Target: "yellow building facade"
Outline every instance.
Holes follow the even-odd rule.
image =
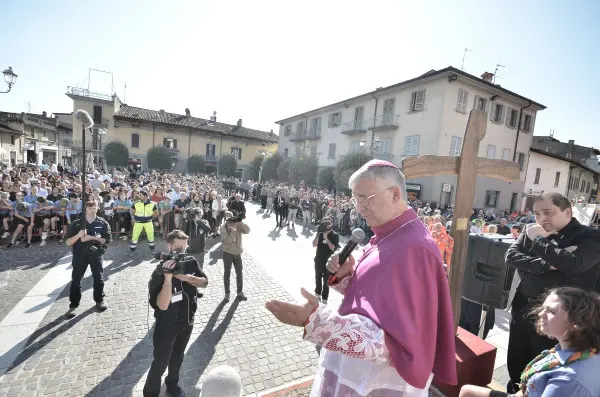
[[[103,129],[106,133],[101,139],[104,144],[113,141],[123,142],[129,148],[130,164],[139,164],[144,170],[148,169],[146,155],[149,149],[156,146],[165,146],[171,149],[174,171],[187,171],[187,161],[190,156],[197,155],[204,156],[208,173],[217,173],[218,159],[225,154],[234,154],[239,162],[236,174],[239,178],[250,179],[249,168],[251,161],[258,155],[270,155],[277,151],[278,136],[272,132],[250,129],[242,125],[241,119],[235,125],[218,122],[214,119],[203,119],[192,116],[187,108],[184,114],[171,113],[163,110],[158,111],[130,106],[121,103],[117,96],[109,97],[91,94],[83,90],[72,89],[66,94],[73,99],[74,116],[78,108],[88,111],[98,127]],[[73,123],[74,141],[81,130],[81,122],[74,117]],[[102,155],[101,148],[95,154],[99,159]],[[94,136],[91,141],[99,138]],[[86,143],[86,148],[92,147]]]

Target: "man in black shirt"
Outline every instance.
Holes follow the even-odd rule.
[[[316,284],[315,293],[320,300],[327,305],[329,290],[328,282],[329,274],[326,267],[329,258],[338,247],[339,249],[339,235],[332,229],[333,219],[327,216],[323,218],[323,220],[313,241],[313,247],[317,248],[314,260],[315,264],[315,280]]]
[[[111,238],[111,228],[107,221],[97,216],[98,204],[94,201],[87,201],[85,207],[85,217],[82,218],[86,228],[82,228],[82,220],[78,220],[70,224],[67,231],[67,237],[66,244],[72,247],[72,277],[69,296],[70,300],[70,306],[66,315],[69,319],[76,315],[76,309],[79,305],[81,298],[81,281],[89,265],[91,269],[93,280],[93,297],[97,307],[100,311],[104,311],[107,307],[104,302],[103,259],[102,254],[98,255],[96,250],[90,249],[110,242]]]
[[[241,194],[236,194],[233,202],[232,200],[229,205],[229,209],[232,213],[237,214],[243,213],[245,215],[246,211],[245,205],[243,200],[242,202],[242,198]]]
[[[535,300],[541,296],[546,290],[557,287],[575,287],[590,291],[596,288],[600,275],[600,231],[580,224],[572,215],[571,202],[560,193],[546,193],[534,201],[533,209],[537,223],[528,225],[505,255],[506,263],[517,269],[520,280],[512,302],[512,317],[510,328],[507,362],[508,371],[511,379],[507,388],[508,393],[516,393],[521,373],[529,362],[543,350],[552,348],[557,342],[544,336],[537,334],[533,319],[526,316]]]
[[[186,347],[192,333],[199,294],[197,288],[205,288],[208,283],[207,277],[194,257],[187,256],[178,263],[173,260],[167,260],[154,271],[149,282],[149,303],[153,308],[156,321],[153,337],[154,356],[143,391],[143,397],[159,397],[161,387],[161,378],[168,367],[168,374],[165,380],[167,394],[173,397],[183,396],[183,392],[178,384],[179,378],[179,373],[183,360]],[[170,253],[185,252],[188,244],[188,237],[182,230],[174,230],[167,237],[166,241],[169,246]]]

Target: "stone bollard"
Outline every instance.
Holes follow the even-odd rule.
[[[200,397],[241,397],[242,388],[241,377],[235,368],[228,366],[219,366],[210,371],[202,383],[197,385],[200,390],[201,388]]]

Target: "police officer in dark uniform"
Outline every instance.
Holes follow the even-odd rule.
[[[144,397],[158,397],[161,389],[161,378],[168,367],[168,374],[165,380],[167,392],[170,396],[177,397],[184,396],[178,384],[180,368],[184,357],[184,353],[192,332],[199,294],[197,288],[205,288],[208,283],[206,275],[202,270],[196,259],[191,256],[186,256],[177,262],[171,259],[165,261],[153,272],[149,285],[149,302],[153,309],[156,322],[153,336],[154,356],[143,391]],[[182,230],[174,230],[167,237],[166,241],[169,246],[170,253],[183,253],[188,247],[188,237]]]
[[[544,350],[555,347],[556,341],[537,333],[533,318],[527,315],[536,301],[546,290],[557,287],[575,287],[590,291],[595,289],[600,279],[600,231],[581,224],[574,218],[570,201],[564,196],[558,193],[546,193],[536,199],[533,205],[536,223],[528,225],[516,241],[508,250],[505,257],[507,264],[517,269],[520,280],[513,299],[507,359],[508,371],[511,379],[506,389],[510,393],[517,393],[521,373],[528,363]]]
[[[85,207],[85,229],[82,230],[82,224],[81,220],[74,221],[68,226],[66,244],[72,247],[72,277],[70,289],[70,308],[66,315],[69,319],[76,315],[76,309],[79,305],[81,298],[81,281],[89,264],[93,278],[93,297],[97,307],[100,311],[104,311],[107,307],[104,301],[103,260],[103,253],[107,244],[111,239],[111,228],[107,221],[97,216],[98,204],[96,201],[87,201]]]

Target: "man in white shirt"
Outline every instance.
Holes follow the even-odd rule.
[[[173,191],[168,194],[172,203],[173,203],[181,198],[181,188],[179,184],[175,184],[173,188]]]

